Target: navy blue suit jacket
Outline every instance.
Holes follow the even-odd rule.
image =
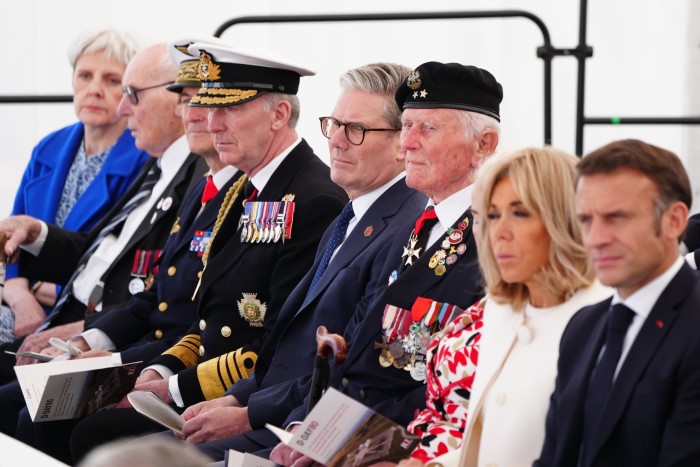
[[[264,428],[265,423],[281,424],[289,412],[303,402],[308,390],[304,379],[289,383],[299,377],[311,375],[316,349],[315,333],[318,326],[325,325],[331,333],[342,333],[351,317],[357,313],[363,314],[379,282],[385,279],[381,273],[392,239],[403,225],[404,220],[417,218],[427,201],[425,196],[407,187],[403,179],[397,182],[378,198],[360,220],[338,251],[311,294],[305,299],[307,291],[331,235],[335,222],[329,227],[320,243],[313,266],[289,297],[281,311],[278,320],[259,357],[252,377],[235,383],[229,390],[243,405],[247,405],[249,419],[253,428]]]
[[[410,310],[416,298],[424,297],[466,308],[483,295],[482,281],[477,259],[476,248],[471,230],[471,214],[468,209],[459,219],[469,216],[470,220],[468,228],[464,232],[464,242],[467,246],[466,252],[458,256],[456,262],[448,266],[444,274],[439,276],[428,265],[431,257],[441,246],[441,238],[412,265],[399,274],[397,279],[389,285],[380,287],[365,313],[356,314],[344,334],[349,346],[349,353],[344,363],[338,367],[331,365],[331,385],[400,424],[406,425],[413,417],[416,410],[425,407],[425,384],[412,379],[408,371],[392,367],[384,368],[379,364],[380,350],[374,347],[375,342],[382,342],[382,319],[385,306],[389,304]],[[412,219],[403,226],[403,231],[395,238],[382,274],[385,282],[394,271],[398,271],[403,259],[401,255],[416,219]],[[290,422],[303,419],[306,405],[304,404],[292,412],[286,422]]]
[[[178,221],[179,230],[172,233],[165,246],[159,264],[159,268],[151,288],[132,297],[130,301],[112,308],[86,328],[96,328],[108,335],[122,355],[122,361],[149,361],[170,347],[188,330],[197,315],[197,304],[191,299],[203,267],[201,255],[189,250],[195,231],[211,231],[222,203],[229,188],[243,173],[239,171],[219,190],[218,194],[201,210],[201,197],[206,179],[202,179],[198,186],[193,189],[186,199]],[[167,303],[167,308],[163,313],[158,309],[159,303]]]
[[[700,465],[700,326],[700,285],[696,272],[685,264],[660,296],[643,325],[618,373],[603,411],[603,416],[591,444],[587,462],[582,466],[633,466]],[[602,346],[610,300],[581,309],[571,320],[563,334],[560,349],[557,381],[547,417],[546,438],[540,459],[533,464],[538,467],[579,465],[584,404],[588,383]]]

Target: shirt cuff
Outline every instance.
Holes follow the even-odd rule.
[[[169,382],[169,391],[171,398],[172,396],[173,401],[178,407],[183,408],[185,407],[184,401],[181,394],[179,390],[178,379],[177,375],[174,375],[169,378],[168,384]]]
[[[114,351],[116,347],[111,339],[102,331],[98,329],[93,328],[85,331],[81,335],[91,348],[89,349],[95,349],[109,351]]]
[[[32,243],[25,245],[21,245],[20,248],[29,253],[35,256],[39,255],[46,241],[48,234],[48,226],[44,221],[40,221],[41,226],[41,230],[36,239]]]

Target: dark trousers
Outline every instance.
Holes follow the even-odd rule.
[[[140,436],[163,431],[163,426],[140,414],[130,407],[126,409],[115,409],[98,412],[79,421],[72,431],[70,438],[70,447],[73,463],[77,464],[93,449],[105,443],[126,437]]]

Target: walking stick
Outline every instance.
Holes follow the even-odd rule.
[[[309,398],[307,406],[307,415],[319,400],[328,386],[330,373],[329,360],[329,355],[332,351],[336,365],[342,364],[347,356],[347,345],[344,338],[337,334],[332,334],[328,332],[325,326],[319,326],[316,333],[317,351],[314,362],[314,366],[309,394]]]

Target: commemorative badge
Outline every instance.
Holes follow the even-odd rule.
[[[447,268],[457,262],[459,256],[463,255],[467,250],[465,230],[469,227],[469,218],[468,216],[458,223],[456,227],[448,229],[446,237],[441,241],[440,246],[434,253],[429,262],[429,268],[438,276],[442,276],[447,272]]]
[[[266,305],[259,300],[256,293],[243,293],[243,299],[238,301],[238,308],[240,316],[245,320],[253,327],[262,327],[266,312]]]

